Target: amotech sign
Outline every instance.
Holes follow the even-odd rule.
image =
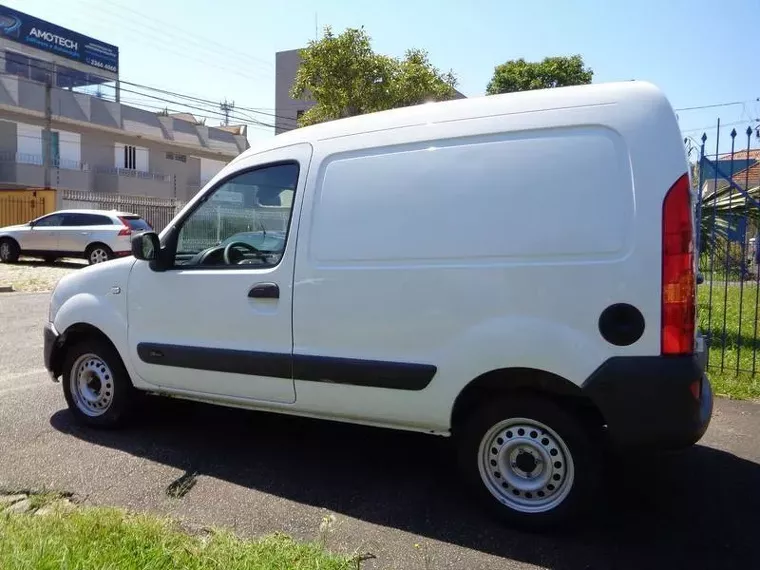
[[[117,47],[44,21],[13,9],[0,5],[0,36],[48,52],[94,67],[117,74],[119,53]]]

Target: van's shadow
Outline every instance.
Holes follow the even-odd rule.
[[[52,427],[81,439],[184,470],[190,470],[239,485],[389,527],[508,558],[557,569],[620,568],[760,568],[757,522],[760,518],[760,465],[700,445],[686,452],[613,469],[611,491],[599,493],[597,500],[607,504],[598,520],[583,530],[553,535],[527,535],[501,527],[482,514],[463,492],[455,472],[450,443],[442,438],[222,408],[184,402],[152,398],[138,427],[108,433],[75,426],[68,411],[58,411],[51,419]]]
[[[42,258],[35,258],[23,257],[15,262],[15,265],[27,267],[39,267],[73,269],[81,269],[87,266],[86,262],[82,260],[76,260],[69,258],[58,259],[51,263],[46,263]]]

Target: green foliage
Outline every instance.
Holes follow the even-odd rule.
[[[562,56],[548,57],[539,62],[527,62],[522,58],[515,60],[510,60],[496,67],[492,78],[487,87],[487,95],[585,84],[591,83],[593,76],[593,70],[585,66],[582,58],[579,54],[568,57]]]
[[[326,27],[322,39],[309,42],[308,47],[301,51],[301,63],[290,94],[295,98],[312,98],[317,104],[304,113],[299,120],[299,127],[345,117],[422,103],[431,100],[437,101],[452,98],[457,80],[452,73],[443,73],[431,64],[425,51],[417,49],[407,50],[403,60],[375,53],[371,46],[371,39],[364,29],[350,28],[335,36],[330,27]]]
[[[713,339],[709,349],[709,362],[708,375],[711,380],[716,394],[739,399],[760,399],[760,342],[754,338],[760,334],[755,317],[755,308],[760,299],[755,281],[748,282],[742,287],[736,284],[727,284],[720,280],[713,281],[712,286],[707,279],[698,289],[698,313],[699,327],[703,334],[708,335]],[[752,374],[753,369],[758,373]]]
[[[76,509],[70,513],[41,516],[0,514],[0,566],[3,570],[28,569],[40,570],[65,568],[73,570],[79,569],[170,570],[203,570],[243,568],[254,570],[288,569],[299,570],[313,569],[328,570],[355,568],[357,563],[349,559],[331,555],[318,545],[298,544],[289,538],[279,535],[257,540],[242,540],[227,532],[213,532],[204,536],[192,536],[183,532],[171,521],[146,515],[130,515],[114,509],[90,509]]]

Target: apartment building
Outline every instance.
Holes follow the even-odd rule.
[[[187,200],[229,161],[249,147],[245,126],[208,126],[190,114],[155,112],[119,102],[118,48],[0,5],[0,189],[46,187],[89,192],[147,196]],[[115,94],[114,100],[83,93],[81,88],[107,83]]]

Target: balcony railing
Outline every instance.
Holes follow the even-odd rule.
[[[7,151],[2,151],[0,154],[0,162],[22,164],[29,165],[44,166],[44,158],[42,155]],[[81,162],[67,159],[58,159],[51,160],[51,167],[67,170],[89,171],[89,166]]]
[[[123,168],[101,167],[95,167],[95,172],[98,174],[106,174],[148,180],[153,180],[161,182],[170,182],[172,176],[158,173]]]

